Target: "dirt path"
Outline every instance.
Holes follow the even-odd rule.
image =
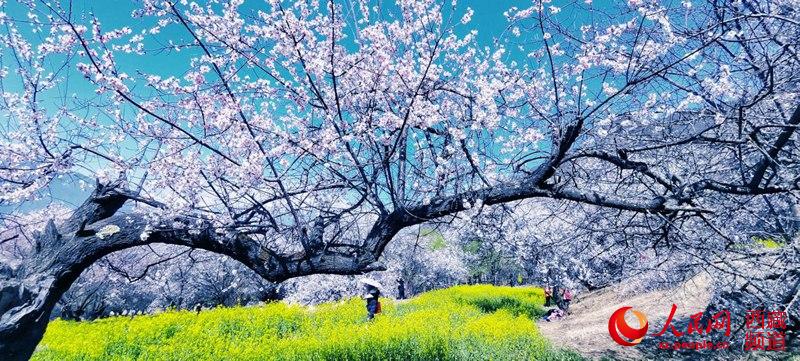
[[[710,299],[709,280],[706,276],[698,276],[676,288],[637,294],[632,294],[618,287],[577,295],[570,308],[570,313],[564,320],[553,322],[539,321],[538,326],[543,335],[556,345],[571,348],[592,359],[597,359],[603,356],[612,357],[616,359],[640,359],[644,357],[633,347],[623,347],[615,343],[608,334],[608,320],[611,314],[619,308],[625,306],[631,306],[645,313],[651,325],[656,320],[663,320],[668,316],[672,303],[678,306],[675,318],[686,316],[702,311]]]

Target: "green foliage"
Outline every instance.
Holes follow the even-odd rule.
[[[470,277],[483,276],[496,276],[503,271],[510,271],[515,273],[517,267],[504,261],[502,253],[485,245],[482,239],[477,238],[470,241],[464,248],[465,252],[476,256],[476,259],[467,266]]]
[[[424,229],[421,231],[421,235],[429,240],[430,244],[429,248],[433,251],[444,249],[447,245],[443,235],[438,231],[434,229]]]
[[[580,359],[576,354],[551,347],[539,334],[533,321],[542,314],[543,292],[540,288],[477,285],[455,287],[429,292],[407,301],[381,300],[384,312],[370,322],[365,319],[366,313],[363,300],[351,299],[310,308],[277,302],[260,307],[219,308],[197,314],[187,311],[168,311],[162,314],[134,317],[115,317],[89,322],[75,322],[59,320],[51,322],[33,360],[519,360],[542,359],[559,360]]]
[[[763,246],[764,248],[771,249],[775,249],[780,248],[784,246],[783,242],[777,241],[770,237],[762,238],[754,235],[753,239],[754,243]]]
[[[476,238],[471,240],[464,246],[464,250],[466,253],[473,254],[478,254],[483,243],[483,242],[480,238]]]

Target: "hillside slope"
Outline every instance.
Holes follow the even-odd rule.
[[[615,359],[640,359],[647,358],[635,347],[622,347],[615,343],[608,334],[608,320],[612,313],[623,306],[631,306],[647,315],[650,322],[667,319],[672,303],[678,306],[675,318],[680,319],[704,310],[710,298],[709,279],[702,275],[694,278],[675,288],[634,294],[624,291],[621,286],[608,288],[581,295],[575,299],[566,318],[557,322],[538,321],[540,332],[553,343],[573,349],[590,358],[611,357]]]

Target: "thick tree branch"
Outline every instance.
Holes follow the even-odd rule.
[[[799,104],[786,124],[789,126],[783,128],[773,144],[769,148],[756,165],[754,169],[754,172],[749,184],[750,188],[757,188],[761,183],[770,165],[774,163],[778,155],[788,142],[797,129],[796,125],[800,125],[800,106]]]

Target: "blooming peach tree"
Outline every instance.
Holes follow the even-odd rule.
[[[8,208],[43,198],[51,181],[77,173],[98,179],[90,198],[62,218],[29,219],[20,211],[3,212],[3,223],[14,226],[37,220],[37,233],[10,233],[2,241],[4,259],[13,247],[25,256],[3,263],[0,290],[0,354],[9,359],[27,359],[41,338],[53,306],[85,268],[112,252],[155,242],[208,250],[236,259],[270,282],[311,274],[354,274],[382,268],[381,255],[394,236],[405,228],[458,215],[480,213],[484,207],[531,199],[599,209],[608,221],[628,219],[642,232],[678,247],[688,229],[705,234],[710,248],[736,244],[731,234],[759,227],[758,217],[769,221],[768,205],[783,213],[796,202],[800,181],[796,130],[800,122],[798,101],[800,6],[788,0],[699,3],[632,0],[618,7],[584,1],[562,7],[543,1],[505,11],[508,26],[488,44],[469,25],[475,12],[455,3],[436,1],[268,1],[250,5],[240,1],[142,1],[123,26],[108,25],[104,18],[75,10],[71,1],[20,1],[2,5],[0,131],[0,204]],[[7,246],[24,240],[26,249]]]

